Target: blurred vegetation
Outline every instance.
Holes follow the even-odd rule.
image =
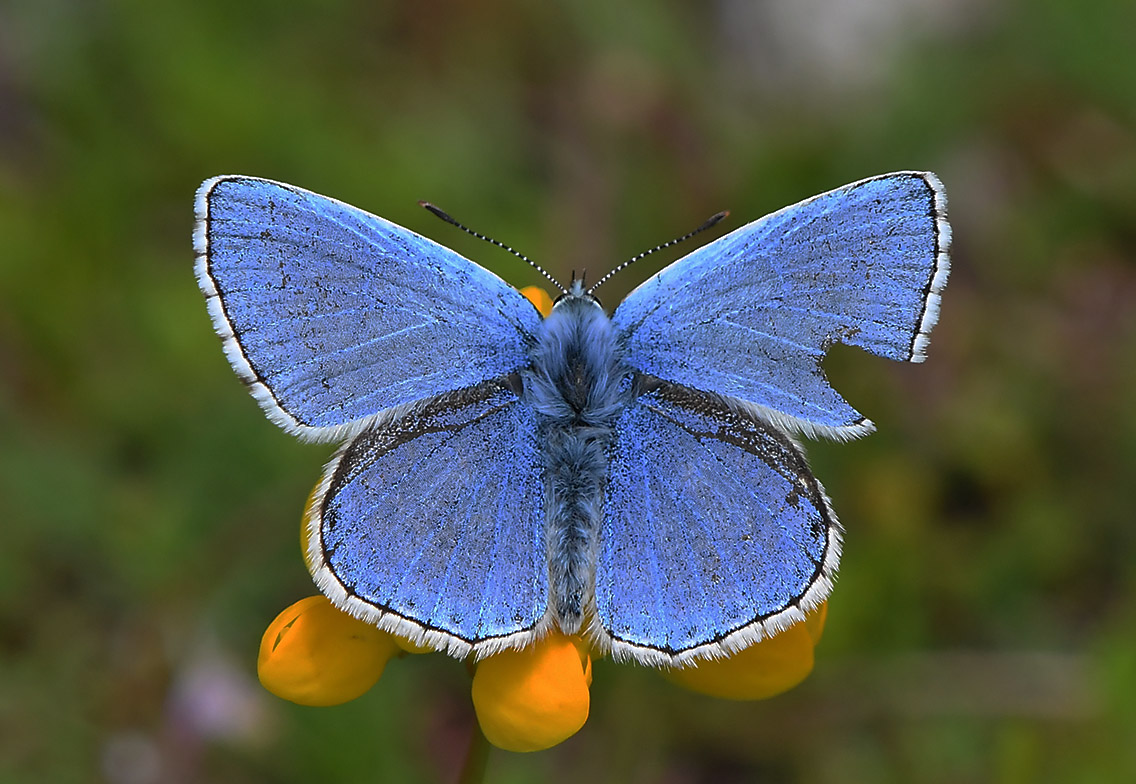
[[[880,430],[855,444],[811,443],[810,453],[849,534],[815,674],[798,690],[766,703],[724,703],[682,692],[648,670],[598,663],[589,725],[557,750],[530,756],[493,754],[489,781],[1102,782],[1136,781],[1136,533],[1133,485],[1136,469],[1136,5],[1128,0],[926,0],[523,3],[518,0],[431,0],[419,3],[9,0],[0,5],[0,495],[0,782],[168,782],[453,781],[472,722],[465,668],[438,655],[395,662],[374,691],[343,708],[305,709],[270,698],[254,681],[258,636],[279,610],[312,590],[297,545],[300,509],[331,448],[300,444],[267,422],[225,362],[192,274],[192,194],[202,179],[218,173],[259,174],[336,196],[447,243],[520,285],[540,282],[523,264],[442,224],[415,205],[424,197],[540,260],[563,279],[574,269],[596,274],[728,207],[732,226],[842,183],[898,168],[934,169],[948,187],[955,238],[953,272],[926,365],[904,366],[839,349],[826,365],[835,384]],[[605,291],[608,306],[669,258],[650,258]]]

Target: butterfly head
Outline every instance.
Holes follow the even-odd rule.
[[[573,271],[573,278],[566,292],[557,297],[554,303],[554,309],[561,307],[563,303],[572,302],[575,304],[583,302],[588,302],[598,308],[603,308],[598,298],[592,294],[586,289],[585,278],[583,273],[578,279]]]

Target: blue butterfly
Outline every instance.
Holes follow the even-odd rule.
[[[828,348],[839,341],[898,361],[923,361],[948,275],[950,234],[942,185],[930,172],[898,172],[856,182],[776,212],[700,248],[641,284],[608,316],[581,281],[574,281],[544,319],[526,298],[496,275],[429,239],[341,202],[288,185],[241,175],[206,180],[196,195],[195,270],[228,359],[272,421],[306,441],[346,441],[327,466],[307,513],[308,557],[318,586],[337,606],[370,623],[462,658],[523,646],[552,628],[583,634],[616,657],[656,665],[681,665],[733,653],[798,621],[830,593],[840,553],[841,527],[793,435],[851,439],[874,428],[828,385],[820,364]]]

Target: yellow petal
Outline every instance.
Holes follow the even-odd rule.
[[[308,546],[309,540],[308,521],[311,509],[314,503],[316,493],[319,489],[319,483],[312,490],[305,504],[304,510],[301,519],[300,541],[303,557],[306,565],[310,573],[314,574],[313,564],[310,558]]]
[[[703,694],[724,699],[751,700],[768,698],[784,692],[796,686],[806,678],[814,666],[814,632],[818,640],[824,622],[826,604],[809,614],[804,622],[795,625],[770,638],[766,638],[728,658],[702,662],[690,667],[665,670],[664,677],[681,686]]]
[[[534,304],[543,317],[547,317],[550,313],[553,306],[553,302],[549,294],[542,288],[535,286],[526,286],[519,291]]]
[[[359,697],[377,682],[388,660],[399,650],[388,634],[337,609],[323,596],[313,596],[299,601],[280,614],[269,626],[262,639],[258,661],[258,675],[263,686],[277,696],[302,705],[319,706],[337,705]]]
[[[416,643],[407,638],[392,634],[391,637],[394,642],[403,652],[413,654],[421,654],[434,652],[436,649],[427,645]]]
[[[577,732],[587,720],[590,702],[591,660],[581,640],[554,632],[522,650],[509,650],[486,658],[477,665],[472,688],[473,702],[482,731],[493,745],[509,751],[523,752],[543,750],[562,742]]]
[[[804,624],[809,633],[814,645],[818,644],[821,638],[827,615],[827,600],[808,613],[805,619]]]

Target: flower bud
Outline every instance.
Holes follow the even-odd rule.
[[[390,635],[335,608],[325,596],[312,596],[297,602],[279,615],[269,626],[262,639],[258,660],[258,675],[263,686],[277,696],[302,705],[325,706],[340,704],[359,697],[377,682],[388,660],[399,651]]]
[[[473,679],[472,696],[475,709],[482,731],[491,744],[506,750],[520,752],[543,750],[562,742],[577,732],[587,720],[590,700],[591,660],[582,640],[553,632],[522,650],[507,650],[479,662]]]
[[[798,623],[771,637],[765,638],[727,658],[699,662],[691,666],[664,670],[664,677],[676,684],[705,695],[726,699],[741,700],[765,699],[787,691],[802,682],[814,667],[814,647],[821,634],[828,604],[824,603],[807,615],[804,622]]]
[[[549,294],[543,288],[536,286],[528,286],[521,289],[519,292],[532,302],[542,316],[547,317],[550,313],[553,306],[553,302]]]

